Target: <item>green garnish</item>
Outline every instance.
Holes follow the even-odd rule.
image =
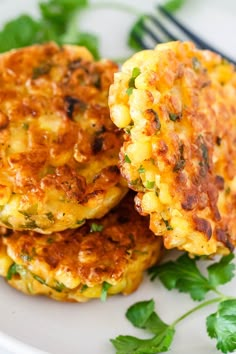
[[[66,287],[63,283],[56,281],[56,285],[52,288],[58,292],[62,292]]]
[[[73,44],[85,46],[90,50],[96,59],[99,58],[99,52],[98,48],[99,44],[97,35],[85,32],[81,32],[78,28],[78,16],[81,12],[83,10],[89,7],[89,2],[86,0],[49,0],[39,2],[39,9],[40,15],[38,19],[35,18],[28,15],[22,15],[6,23],[1,32],[0,33],[0,52],[4,52],[14,48],[19,48],[34,44],[35,43],[45,43],[50,41],[54,41],[60,45],[65,44]],[[49,65],[36,68],[33,74],[33,78],[36,78],[48,72],[50,69]]]
[[[101,294],[100,298],[102,302],[105,302],[107,298],[108,291],[109,289],[112,285],[105,281],[104,281],[102,285]]]
[[[54,239],[51,237],[50,237],[47,239],[47,243],[50,244],[54,243]]]
[[[45,214],[50,221],[54,221],[55,220],[54,216],[52,212],[49,212]]]
[[[81,293],[83,293],[87,288],[88,290],[88,285],[85,284],[81,287],[80,292]]]
[[[37,214],[38,208],[38,204],[36,203],[31,206],[23,210],[18,210],[18,212],[26,217],[27,219],[36,214]]]
[[[145,187],[148,189],[150,189],[154,188],[155,184],[155,181],[146,181],[145,183]]]
[[[33,278],[39,282],[40,283],[44,285],[47,285],[44,279],[39,276],[35,274],[32,274]]]
[[[176,122],[178,119],[179,121],[182,116],[182,114],[180,113],[175,114],[177,113],[169,113],[169,119],[172,121]]]
[[[20,257],[23,261],[28,262],[32,260],[34,258],[27,253],[23,252],[20,254]]]
[[[97,223],[92,223],[90,229],[91,234],[93,232],[101,232],[103,230],[104,226],[103,225],[95,224]]]
[[[236,297],[230,297],[223,294],[218,290],[218,286],[227,283],[233,278],[235,270],[235,264],[233,263],[234,255],[232,254],[222,257],[220,261],[213,264],[208,267],[208,276],[203,275],[198,268],[194,259],[190,259],[185,253],[175,261],[171,261],[158,266],[153,267],[149,271],[152,280],[158,277],[167,289],[176,289],[182,292],[189,293],[193,300],[203,301],[208,291],[216,292],[218,296],[202,302],[185,313],[175,320],[170,324],[165,323],[154,310],[155,305],[153,300],[139,302],[131,306],[126,313],[127,319],[136,327],[146,330],[154,335],[149,339],[142,339],[132,336],[122,335],[110,340],[116,349],[116,354],[154,354],[169,351],[174,338],[177,325],[187,317],[198,310],[214,303],[218,303],[217,311],[207,317],[206,322],[207,333],[212,338],[216,339],[217,342],[216,347],[224,353],[234,352],[236,348]]]
[[[142,183],[141,182],[140,178],[136,178],[138,179],[132,180],[129,182],[129,185],[134,186],[140,184],[138,183]]]
[[[162,219],[165,224],[167,230],[173,230],[173,227],[170,225],[168,220]]]
[[[185,4],[186,0],[166,0],[162,6],[169,12],[174,12],[178,10]]]
[[[29,128],[29,123],[24,122],[23,124],[22,122],[22,128],[27,131]]]
[[[20,272],[22,268],[23,267],[15,263],[14,263],[9,267],[6,277],[7,280],[11,280],[14,275],[19,274],[20,274]]]
[[[85,221],[85,219],[80,219],[82,220],[77,220],[76,223],[78,225],[80,225],[84,223]]]
[[[36,79],[43,75],[48,74],[50,71],[52,67],[53,66],[49,63],[45,63],[40,66],[34,68],[33,71],[32,75],[32,79]]]
[[[201,64],[199,60],[197,59],[199,58],[193,57],[192,60],[192,64],[193,68],[195,71],[199,71],[200,67],[201,69]]]
[[[138,168],[138,172],[141,173],[145,173],[145,169],[142,165]]]
[[[124,161],[127,163],[131,163],[131,161],[128,155],[125,154]]]
[[[128,89],[126,91],[127,94],[130,95],[132,94],[133,90],[135,87],[135,80],[141,73],[140,69],[136,67],[132,69],[132,75],[128,83]]]
[[[38,228],[38,226],[36,222],[34,221],[36,220],[31,220],[27,221],[23,227],[23,228],[32,229]]]

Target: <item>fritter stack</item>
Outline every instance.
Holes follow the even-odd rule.
[[[1,160],[0,177],[0,274],[5,277],[10,284],[23,292],[31,294],[45,294],[58,300],[83,301],[99,296],[104,292],[113,294],[121,292],[127,294],[135,290],[142,279],[142,272],[156,262],[160,254],[161,244],[148,228],[148,222],[134,211],[132,197],[127,196],[118,207],[114,209],[129,191],[125,180],[121,177],[118,165],[118,156],[122,143],[122,133],[111,121],[108,106],[108,91],[118,66],[106,59],[95,63],[90,53],[84,48],[72,46],[59,47],[52,43],[44,45],[38,45],[10,52],[0,57],[0,156]]]
[[[236,74],[235,67],[227,62],[218,55],[208,51],[197,50],[192,43],[171,42],[159,45],[153,50],[142,51],[136,54],[123,65],[121,72],[115,74],[115,79],[110,91],[109,102],[112,119],[117,126],[124,129],[125,134],[120,156],[120,165],[122,174],[128,182],[130,188],[137,192],[135,199],[136,207],[141,215],[150,215],[150,228],[158,236],[163,237],[165,247],[169,249],[175,247],[195,255],[226,254],[233,250],[236,244],[236,110],[235,102],[236,96]]]

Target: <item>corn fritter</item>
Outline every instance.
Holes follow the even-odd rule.
[[[32,230],[43,233],[49,233],[77,227],[82,225],[86,219],[99,218],[104,215],[120,201],[127,191],[127,187],[118,169],[118,155],[122,140],[121,135],[110,119],[107,101],[109,87],[117,70],[117,65],[107,60],[95,62],[86,48],[68,45],[60,48],[55,44],[50,43],[11,51],[0,56],[0,201],[0,225],[16,230]]]
[[[103,292],[107,290],[107,295],[113,295],[118,293],[129,294],[136,290],[142,280],[144,270],[155,264],[162,253],[162,241],[154,236],[148,227],[148,220],[140,216],[134,209],[134,196],[128,195],[122,200],[121,204],[100,220],[92,220],[76,230],[68,230],[47,235],[36,233],[32,231],[13,231],[5,228],[1,228],[0,245],[0,275],[6,278],[10,285],[27,294],[34,295],[45,295],[60,301],[74,301],[83,302],[93,298],[99,298]]]
[[[158,45],[154,50],[147,50],[137,53],[123,65],[121,71],[115,74],[114,84],[110,87],[109,102],[112,121],[120,128],[124,129],[124,143],[120,153],[120,165],[123,176],[127,179],[130,188],[138,192],[135,198],[137,210],[143,215],[150,215],[150,228],[158,236],[163,236],[165,247],[169,249],[176,247],[195,255],[226,254],[233,250],[236,244],[236,110],[235,102],[236,92],[236,76],[235,67],[213,52],[197,50],[192,43],[177,41]]]

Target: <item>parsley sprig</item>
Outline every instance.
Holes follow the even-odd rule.
[[[154,335],[149,339],[141,339],[133,336],[121,335],[111,340],[116,350],[116,354],[154,354],[168,351],[173,341],[177,325],[187,317],[200,309],[218,302],[217,309],[215,313],[209,315],[206,320],[206,326],[208,335],[217,341],[216,347],[224,353],[228,353],[233,352],[236,348],[236,297],[226,296],[218,290],[218,286],[222,285],[230,281],[234,276],[235,269],[234,254],[222,257],[219,262],[216,262],[207,268],[208,276],[202,274],[197,266],[197,260],[189,258],[185,253],[175,261],[171,261],[155,267],[151,268],[149,272],[152,280],[158,278],[168,290],[176,289],[189,294],[194,301],[202,301],[197,305],[176,319],[170,324],[165,323],[158,315],[155,311],[155,304],[153,300],[139,302],[131,306],[126,313],[126,317],[134,326],[151,332]],[[205,301],[206,294],[210,291],[216,293],[217,297]]]

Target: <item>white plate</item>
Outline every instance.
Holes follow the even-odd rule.
[[[133,328],[124,315],[127,308],[135,302],[152,298],[155,300],[158,312],[166,322],[170,322],[194,305],[187,295],[181,294],[174,291],[169,292],[163,288],[159,282],[152,283],[146,278],[139,289],[132,295],[127,297],[117,296],[108,299],[105,304],[97,300],[82,304],[58,303],[47,298],[26,296],[9,287],[4,281],[0,278],[0,347],[4,348],[0,353],[5,354],[7,350],[19,354],[35,354],[39,353],[62,354],[111,354],[115,352],[109,340],[120,334],[143,335],[142,331]],[[235,0],[210,0],[204,1],[188,0],[184,8],[178,13],[179,17],[213,44],[236,58],[236,26],[235,22],[236,4]],[[126,33],[135,17],[131,15],[119,12],[99,10],[93,13],[85,13],[80,24],[85,29],[97,32],[101,37],[101,46],[103,55],[107,57],[123,57],[129,55],[130,51],[125,44]],[[215,348],[215,342],[208,338],[205,328],[205,317],[216,308],[212,306],[193,315],[178,326],[171,352],[173,354],[214,354],[219,353]],[[0,0],[0,20],[3,22],[19,13],[26,12],[36,14],[36,1],[30,0],[21,1],[17,0]],[[127,4],[142,10],[151,11],[157,1],[153,0],[122,0]],[[227,294],[236,295],[236,278],[230,284],[222,288]]]

